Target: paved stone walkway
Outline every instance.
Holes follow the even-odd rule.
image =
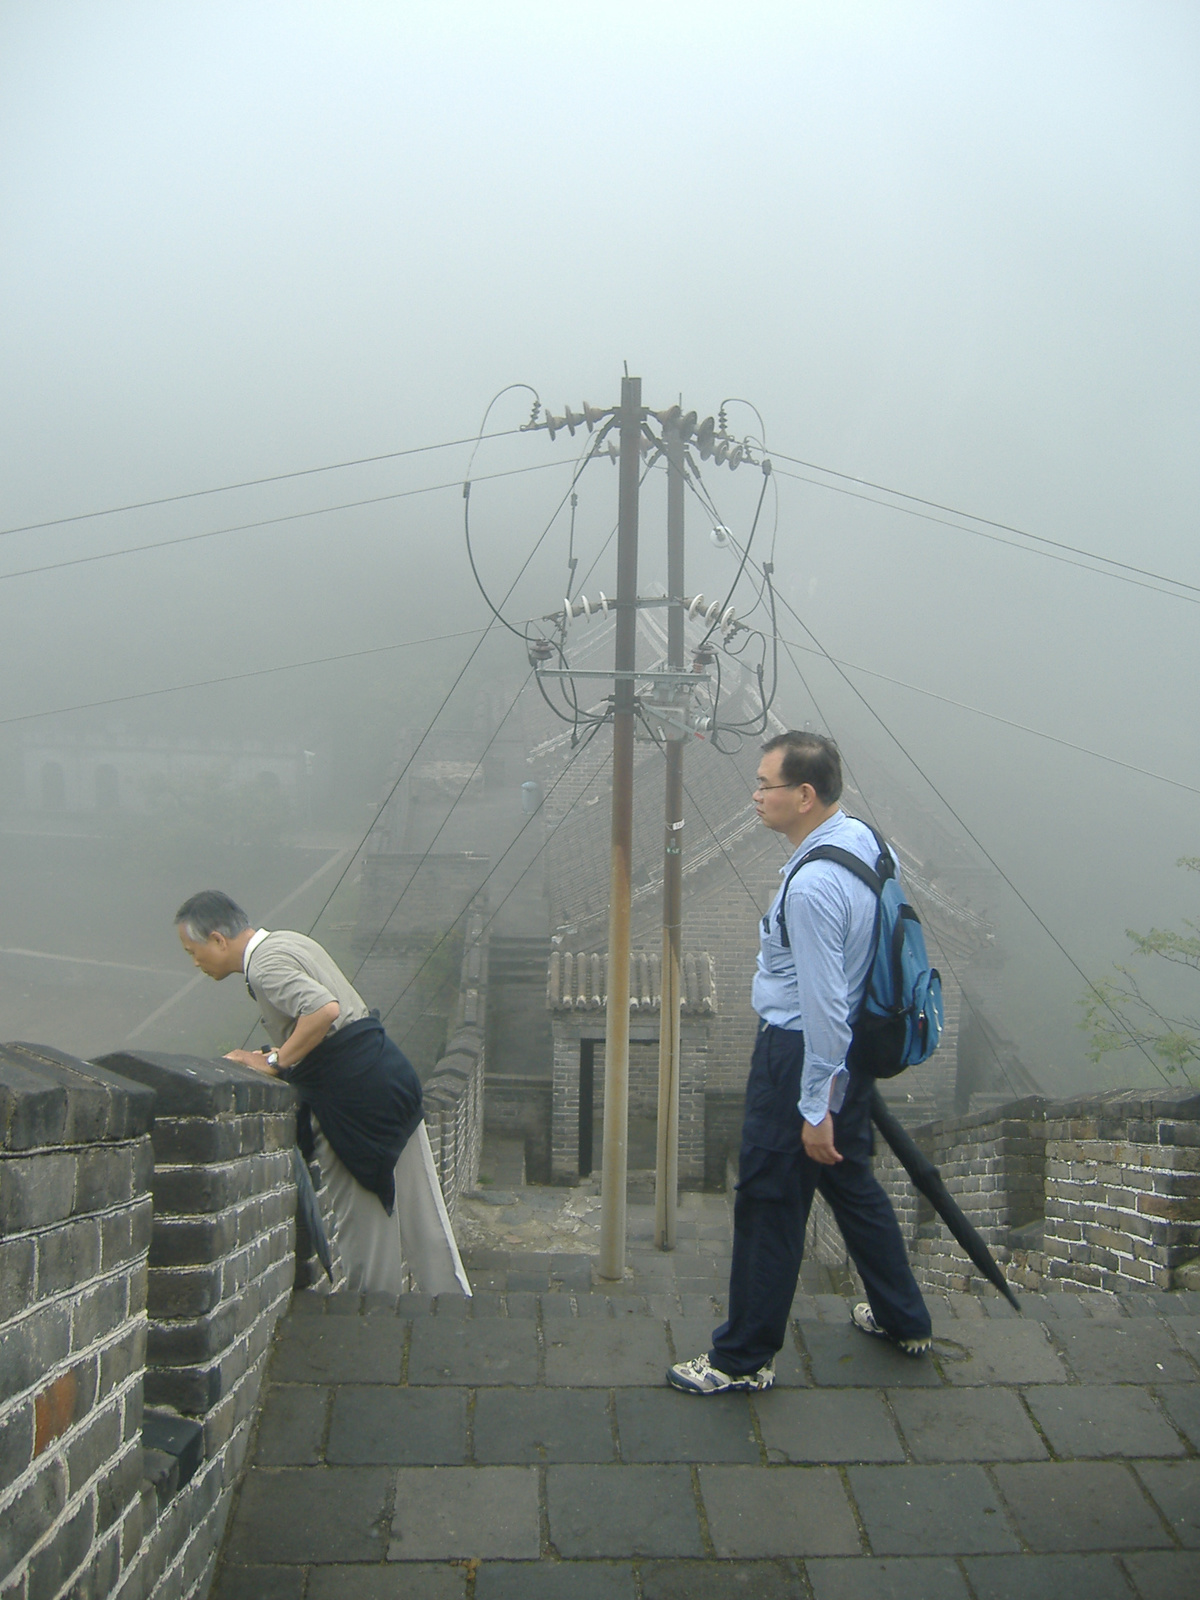
[[[1195,1600],[1200,1594],[1200,1295],[1024,1297],[1021,1318],[994,1295],[936,1300],[934,1357],[917,1362],[852,1330],[841,1296],[800,1292],[776,1388],[762,1396],[684,1397],[663,1384],[667,1363],[705,1348],[725,1291],[729,1221],[719,1197],[687,1197],[678,1252],[653,1251],[649,1208],[631,1207],[631,1272],[622,1286],[594,1285],[587,1256],[474,1250],[475,1301],[301,1296],[280,1328],[253,1454],[233,1516],[213,1600],[869,1600]]]

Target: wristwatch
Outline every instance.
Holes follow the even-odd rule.
[[[266,1052],[265,1057],[267,1066],[274,1071],[279,1070],[279,1052],[276,1048]]]

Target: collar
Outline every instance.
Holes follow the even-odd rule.
[[[826,842],[830,835],[835,832],[836,826],[846,820],[846,813],[840,808],[805,838],[779,870],[781,877],[785,875],[795,863],[816,846]]]
[[[242,971],[245,976],[248,971],[249,959],[257,947],[268,935],[268,930],[260,928],[254,934],[246,946],[243,955]]]

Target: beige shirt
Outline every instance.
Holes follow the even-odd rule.
[[[300,1017],[313,1014],[332,1001],[338,1002],[340,1013],[329,1032],[334,1032],[369,1015],[365,1002],[326,951],[308,936],[292,931],[267,932],[259,929],[246,946],[243,968],[249,986],[259,1006],[266,1031],[276,1047],[283,1045]]]

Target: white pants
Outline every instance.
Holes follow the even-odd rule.
[[[352,1292],[371,1291],[398,1294],[407,1289],[407,1273],[414,1275],[420,1292],[429,1295],[472,1292],[457,1247],[432,1156],[426,1127],[423,1120],[409,1139],[395,1166],[395,1205],[390,1217],[376,1194],[360,1185],[340,1160],[321,1131],[314,1127],[317,1158],[332,1200],[337,1226],[336,1244],[347,1275],[346,1288]]]

